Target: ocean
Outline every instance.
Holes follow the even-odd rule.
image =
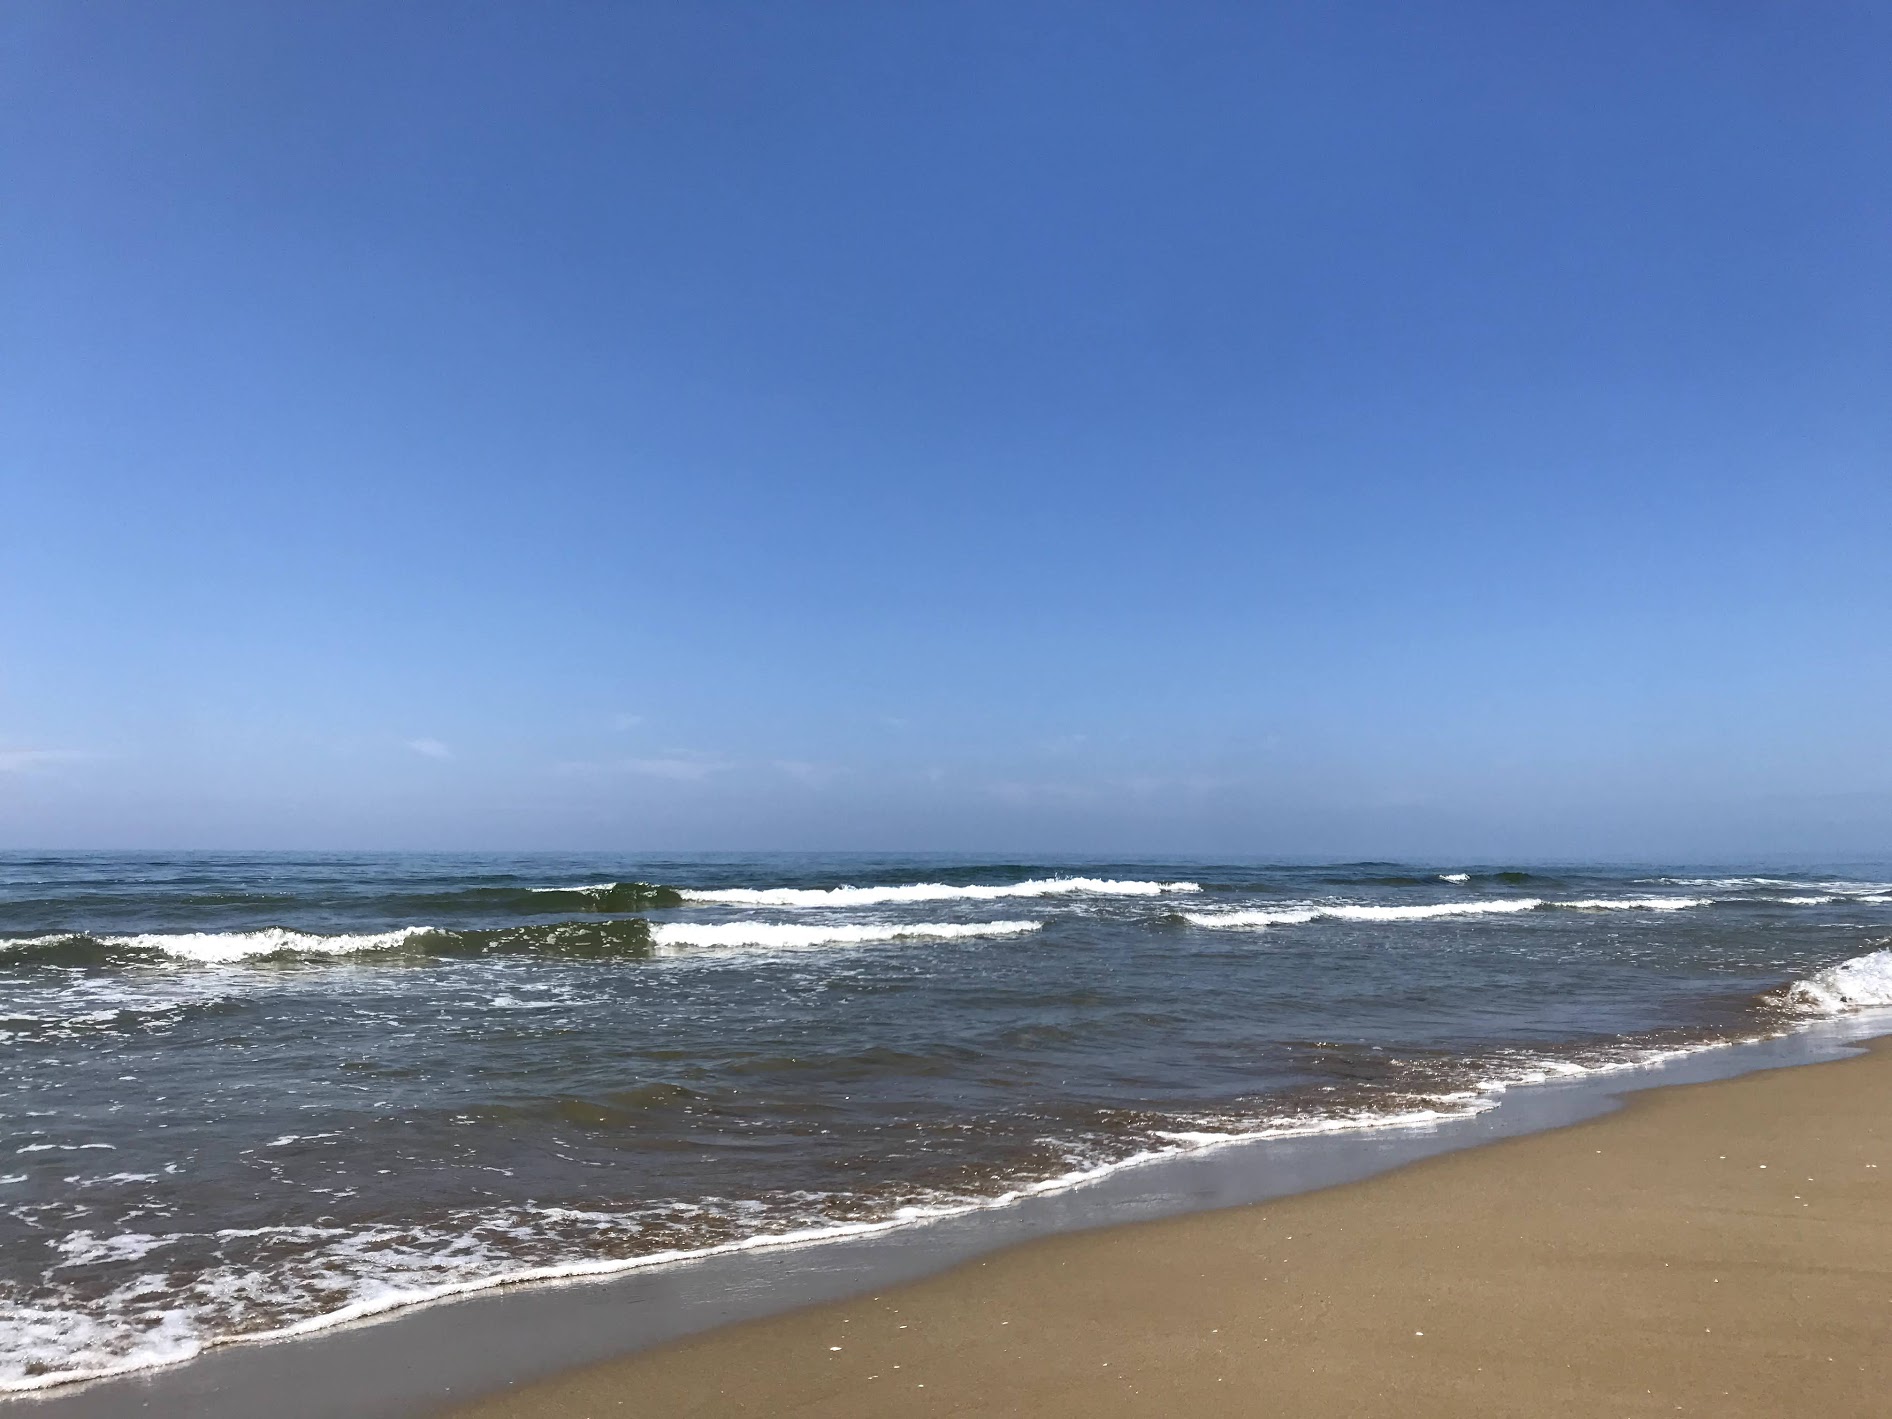
[[[1412,1125],[1487,1109],[1507,1091],[1787,1031],[1810,1019],[1892,1004],[1892,864],[1687,867],[1364,862],[1332,865],[848,855],[9,854],[0,871],[0,1390],[176,1362],[229,1340],[295,1334],[473,1289],[913,1225],[1237,1139]]]

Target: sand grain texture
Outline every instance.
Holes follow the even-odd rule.
[[[565,1419],[643,1416],[1159,1415],[1418,1416],[1883,1416],[1892,1412],[1892,1052],[1880,1045],[1861,1058],[1634,1096],[1623,1111],[1590,1123],[1436,1158],[1366,1182],[1267,1204],[1038,1241],[899,1290],[741,1325],[545,1381],[450,1411],[464,1419]]]

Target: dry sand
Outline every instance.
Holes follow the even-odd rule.
[[[1623,1111],[1589,1123],[1435,1158],[1365,1182],[1272,1203],[1038,1241],[905,1288],[741,1325],[535,1384],[451,1411],[465,1419],[681,1416],[1127,1415],[1440,1416],[1888,1416],[1892,1402],[1892,1046],[1859,1058],[1635,1095]]]

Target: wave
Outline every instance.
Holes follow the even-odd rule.
[[[135,928],[156,919],[213,921],[240,912],[252,920],[264,911],[285,918],[301,912],[372,911],[384,919],[422,921],[445,919],[533,917],[567,914],[617,914],[681,907],[683,898],[675,887],[639,881],[611,881],[569,886],[480,885],[358,894],[319,889],[301,893],[239,892],[135,895],[123,893],[80,894],[0,901],[0,929],[19,922],[19,930],[74,919],[86,921],[93,931]]]
[[[1358,888],[1369,886],[1426,887],[1441,881],[1458,885],[1475,882],[1511,887],[1535,886],[1541,888],[1563,884],[1565,878],[1518,870],[1480,871],[1461,870],[1441,873],[1435,873],[1413,869],[1406,872],[1363,876],[1333,875],[1320,879],[1335,886]]]
[[[958,900],[988,900],[1076,895],[1111,896],[1148,896],[1201,892],[1200,884],[1193,882],[1167,882],[1074,877],[1030,880],[1012,884],[959,886],[943,883],[924,883],[890,886],[843,886],[819,889],[767,888],[680,889],[678,895],[687,903],[790,908],[866,906]]]
[[[1489,915],[1511,915],[1542,910],[1583,910],[1675,911],[1711,904],[1708,898],[1651,896],[1553,901],[1534,897],[1391,906],[1358,904],[1312,904],[1304,906],[1225,913],[1180,913],[1182,919],[1196,926],[1249,929],[1302,924],[1318,920],[1377,922],[1414,921]]]
[[[408,891],[374,897],[373,905],[391,915],[475,912],[528,915],[544,915],[559,912],[622,913],[682,906],[683,898],[675,887],[636,880],[542,886],[497,885],[460,887],[436,891]]]
[[[1780,889],[1803,894],[1819,894],[1835,900],[1852,899],[1872,902],[1892,900],[1892,883],[1843,879],[1804,879],[1752,875],[1721,877],[1670,877],[1642,879],[1663,885],[1709,889],[1719,892],[1755,892],[1770,889]]]
[[[140,934],[131,936],[59,935],[0,942],[0,962],[64,966],[221,965],[314,962],[354,959],[391,961],[513,955],[603,959],[632,959],[672,955],[680,951],[749,948],[799,948],[876,943],[910,939],[950,939],[1021,934],[1040,930],[1042,921],[1005,920],[980,923],[882,923],[806,926],[769,923],[658,924],[634,918],[615,921],[567,922],[480,930],[417,926],[376,933],[319,934],[274,927],[251,931]]]
[[[525,889],[525,905],[534,911],[546,911],[562,905],[603,912],[618,912],[675,907],[683,904],[684,894],[674,887],[637,881],[600,883],[570,887],[540,887]]]
[[[1496,901],[1397,906],[1339,904],[1225,913],[1182,913],[1183,920],[1195,925],[1222,928],[1251,928],[1301,924],[1323,919],[1359,921],[1398,921],[1434,919],[1455,916],[1516,913],[1534,910],[1544,905],[1540,899],[1523,898]]]
[[[1799,1013],[1826,1016],[1841,1014],[1864,1008],[1892,1006],[1892,949],[1881,949],[1837,963],[1786,987],[1774,997],[1775,1001]]]
[[[262,958],[338,956],[395,949],[433,932],[433,928],[416,926],[380,933],[324,935],[275,927],[250,931],[150,933],[121,936],[64,933],[0,941],[0,962],[70,966],[156,964],[172,959],[211,964],[226,964]]]
[[[1640,896],[1642,897],[1600,898],[1550,902],[1549,906],[1557,909],[1590,911],[1609,910],[1650,911],[1664,912],[1685,910],[1714,904],[1710,898],[1694,897]]]
[[[1866,893],[1825,894],[1813,896],[1788,896],[1754,899],[1761,902],[1772,904],[1795,905],[1860,904],[1879,905],[1892,904],[1892,893]]]
[[[432,929],[426,927],[410,927],[382,933],[322,935],[274,927],[244,932],[153,933],[99,938],[105,945],[134,953],[157,952],[167,956],[211,964],[229,963],[259,957],[286,955],[344,955],[393,949]]]
[[[177,965],[255,965],[346,960],[392,960],[516,954],[584,957],[647,956],[652,954],[648,923],[635,920],[562,924],[481,930],[456,930],[420,925],[385,932],[323,934],[273,927],[250,931],[167,933],[109,936],[78,933],[0,942],[0,962],[60,966],[119,967]]]
[[[707,948],[754,948],[801,949],[826,946],[868,944],[912,939],[937,940],[1025,934],[1041,930],[1043,923],[1035,920],[1004,920],[979,923],[895,923],[872,925],[801,926],[769,923],[663,924],[650,927],[651,941],[660,953]]]

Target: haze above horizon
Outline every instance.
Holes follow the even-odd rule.
[[[1891,12],[1871,5],[1128,4],[150,5],[22,0],[0,12],[0,290],[0,848],[849,849],[1503,859],[1880,854],[1892,843],[1892,558]]]

